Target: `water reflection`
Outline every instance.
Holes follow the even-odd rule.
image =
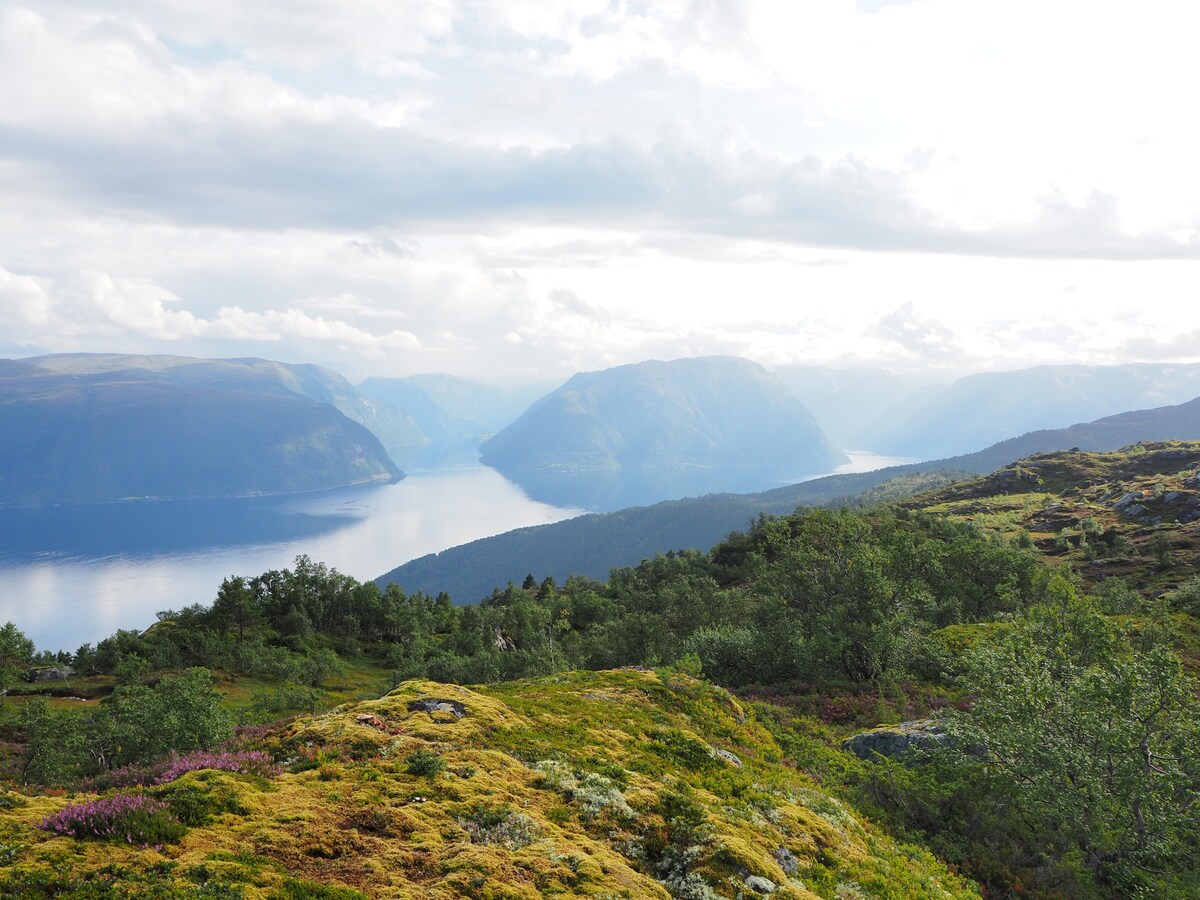
[[[0,623],[11,620],[43,649],[75,649],[81,642],[98,640],[119,628],[144,628],[154,621],[156,611],[212,601],[222,578],[288,567],[301,552],[364,581],[413,558],[515,528],[561,520],[579,511],[533,501],[492,469],[473,467],[411,476],[398,483],[286,498],[129,504],[0,512]]]

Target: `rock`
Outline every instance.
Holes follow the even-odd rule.
[[[1132,518],[1137,518],[1143,516],[1147,513],[1147,508],[1139,504],[1134,503],[1121,510],[1122,514]]]
[[[408,712],[425,712],[431,714],[437,712],[449,713],[458,718],[464,717],[467,713],[462,703],[454,700],[435,698],[422,698],[409,702],[408,707]]]
[[[754,875],[748,875],[744,880],[746,887],[760,894],[770,894],[777,888],[774,882],[762,876]]]
[[[710,753],[716,758],[718,758],[738,768],[742,767],[743,763],[737,755],[727,750],[709,747]]]
[[[853,736],[842,743],[842,749],[852,752],[861,759],[868,760],[877,754],[889,758],[900,758],[913,749],[932,749],[951,745],[953,740],[940,726],[930,720],[914,720],[891,725],[880,726],[870,731]]]
[[[495,638],[494,642],[496,649],[502,652],[506,652],[516,650],[517,646],[514,641],[503,633],[498,626],[495,630]]]
[[[775,859],[783,871],[789,876],[793,875],[798,871],[799,865],[799,858],[787,848],[781,845],[772,853]]]
[[[357,714],[356,721],[360,724],[382,730],[386,730],[386,725],[378,716],[370,714]]]
[[[1137,500],[1142,500],[1143,494],[1141,491],[1127,493],[1114,503],[1114,509],[1119,509],[1132,503]]]
[[[1183,496],[1182,492],[1176,491],[1170,491],[1165,494],[1163,498],[1166,503],[1171,503]]]
[[[54,666],[48,667],[31,669],[27,675],[27,681],[33,683],[50,681],[65,680],[74,675],[75,671],[69,666]]]

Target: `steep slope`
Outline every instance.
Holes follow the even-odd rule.
[[[21,374],[0,378],[0,504],[11,506],[88,503],[137,498],[184,499],[309,491],[354,484],[395,480],[402,476],[372,433],[329,406],[289,392],[256,392],[165,383],[125,371],[91,375]]]
[[[104,884],[110,897],[162,895],[221,897],[538,898],[544,897],[729,898],[764,894],[793,900],[858,896],[978,898],[977,890],[918,847],[903,845],[792,766],[782,745],[754,712],[726,692],[678,675],[661,679],[649,671],[577,673],[473,689],[424,681],[407,681],[381,699],[342,706],[325,715],[304,717],[266,736],[265,744],[289,769],[269,778],[212,770],[192,771],[147,793],[185,812],[192,824],[178,841],[151,847],[40,832],[35,825],[52,812],[93,798],[0,796],[6,853],[0,889],[6,896],[56,896],[77,884]]]
[[[517,421],[483,444],[481,458],[536,496],[596,508],[617,508],[621,501],[635,496],[646,502],[696,492],[698,486],[711,490],[769,486],[771,482],[829,470],[846,457],[831,446],[805,407],[762,367],[741,359],[715,357],[664,362],[654,361],[577,375],[529,408]]]
[[[987,473],[1029,455],[1077,447],[1095,451],[1113,450],[1139,441],[1200,440],[1200,398],[1181,405],[1125,413],[1063,429],[1038,431],[1005,441],[976,453],[862,473],[833,475],[766,492],[695,497],[601,515],[588,515],[558,523],[521,529],[416,559],[377,578],[380,586],[395,581],[406,590],[447,591],[459,602],[472,602],[509,580],[519,581],[528,573],[564,580],[568,573],[603,578],[614,565],[629,565],[672,549],[710,547],[731,531],[742,527],[759,513],[786,514],[801,505],[838,504],[892,482],[891,498],[925,489],[925,478],[940,477],[935,473]]]
[[[1064,422],[1083,422],[1129,410],[1183,403],[1200,395],[1200,364],[1180,365],[1137,364],[1116,366],[1041,366],[1013,372],[984,373],[963,377],[906,418],[902,424],[882,434],[872,449],[898,455],[931,458],[963,453],[1036,429],[1060,427]]]
[[[224,389],[267,394],[293,394],[334,407],[375,434],[398,466],[404,466],[429,442],[403,409],[362,395],[342,376],[330,370],[312,364],[288,364],[257,358],[207,359],[162,355],[147,356],[116,354],[62,354],[30,358],[24,361],[47,371],[67,375],[92,375],[125,373],[140,379],[196,388]]]
[[[535,400],[551,386],[506,388],[448,375],[428,374],[402,378],[371,377],[357,386],[361,395],[406,411],[430,443],[419,457],[422,462],[435,462],[459,458],[473,462],[477,460],[479,443],[514,421]]]

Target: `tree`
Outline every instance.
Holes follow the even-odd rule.
[[[1177,873],[1191,866],[1199,832],[1193,808],[1200,791],[1200,711],[1194,687],[1167,646],[1135,647],[1105,622],[1093,605],[1062,588],[1052,604],[1034,608],[1001,639],[972,651],[965,682],[977,699],[970,713],[950,717],[947,724],[962,748],[985,748],[988,772],[1000,779],[1000,789],[1043,847],[1056,849],[1061,859],[1078,858],[1099,885],[1131,897],[1149,874]],[[966,753],[964,765],[979,764]]]
[[[35,649],[33,641],[17,629],[11,621],[0,627],[0,703],[5,698],[9,689],[22,678],[25,670],[31,662]]]

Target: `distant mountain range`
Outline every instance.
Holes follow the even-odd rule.
[[[880,436],[897,427],[912,413],[948,387],[948,382],[927,376],[911,375],[880,369],[837,369],[829,367],[805,365],[771,366],[769,370],[810,410],[831,441],[842,449],[876,449],[880,444]]]
[[[517,419],[528,406],[552,388],[553,384],[541,383],[508,388],[447,375],[425,374],[402,378],[371,377],[358,385],[359,395],[404,411],[428,441],[427,445],[410,459],[417,465],[437,465],[449,462],[477,462],[480,443]]]
[[[1066,428],[1032,432],[966,455],[853,474],[833,475],[769,491],[749,494],[716,494],[579,517],[557,523],[521,529],[421,557],[388,572],[376,581],[382,586],[394,581],[407,591],[447,592],[458,602],[474,602],[510,580],[520,582],[529,573],[540,579],[550,575],[561,581],[571,574],[603,578],[611,567],[633,565],[656,554],[686,548],[706,549],[760,514],[787,514],[798,506],[838,505],[861,498],[884,500],[925,489],[952,478],[988,473],[1031,454],[1075,448],[1094,451],[1113,450],[1139,441],[1200,439],[1200,402],[1199,398],[1184,404],[1125,413]]]
[[[136,357],[73,355],[6,361],[0,366],[0,506],[25,506],[90,503],[129,499],[190,499],[298,492],[399,479],[402,475],[371,430],[345,416],[330,402],[319,402],[301,391],[319,392],[326,388],[336,400],[337,377],[313,367],[289,367],[259,360],[231,361],[190,360],[177,357]]]
[[[577,375],[535,403],[518,420],[481,445],[481,459],[537,498],[559,504],[611,509],[635,500],[648,501],[715,490],[757,487],[828,471],[847,457],[832,446],[804,405],[774,376],[755,363],[725,356],[670,361],[652,361]]]
[[[1037,429],[1056,428],[1067,422],[1085,422],[1130,410],[1139,410],[1182,403],[1200,396],[1200,364],[1133,364],[1113,366],[1040,366],[1016,371],[968,375],[927,398],[919,407],[906,406],[899,420],[881,421],[868,446],[877,452],[922,458],[943,457],[964,453]]]

